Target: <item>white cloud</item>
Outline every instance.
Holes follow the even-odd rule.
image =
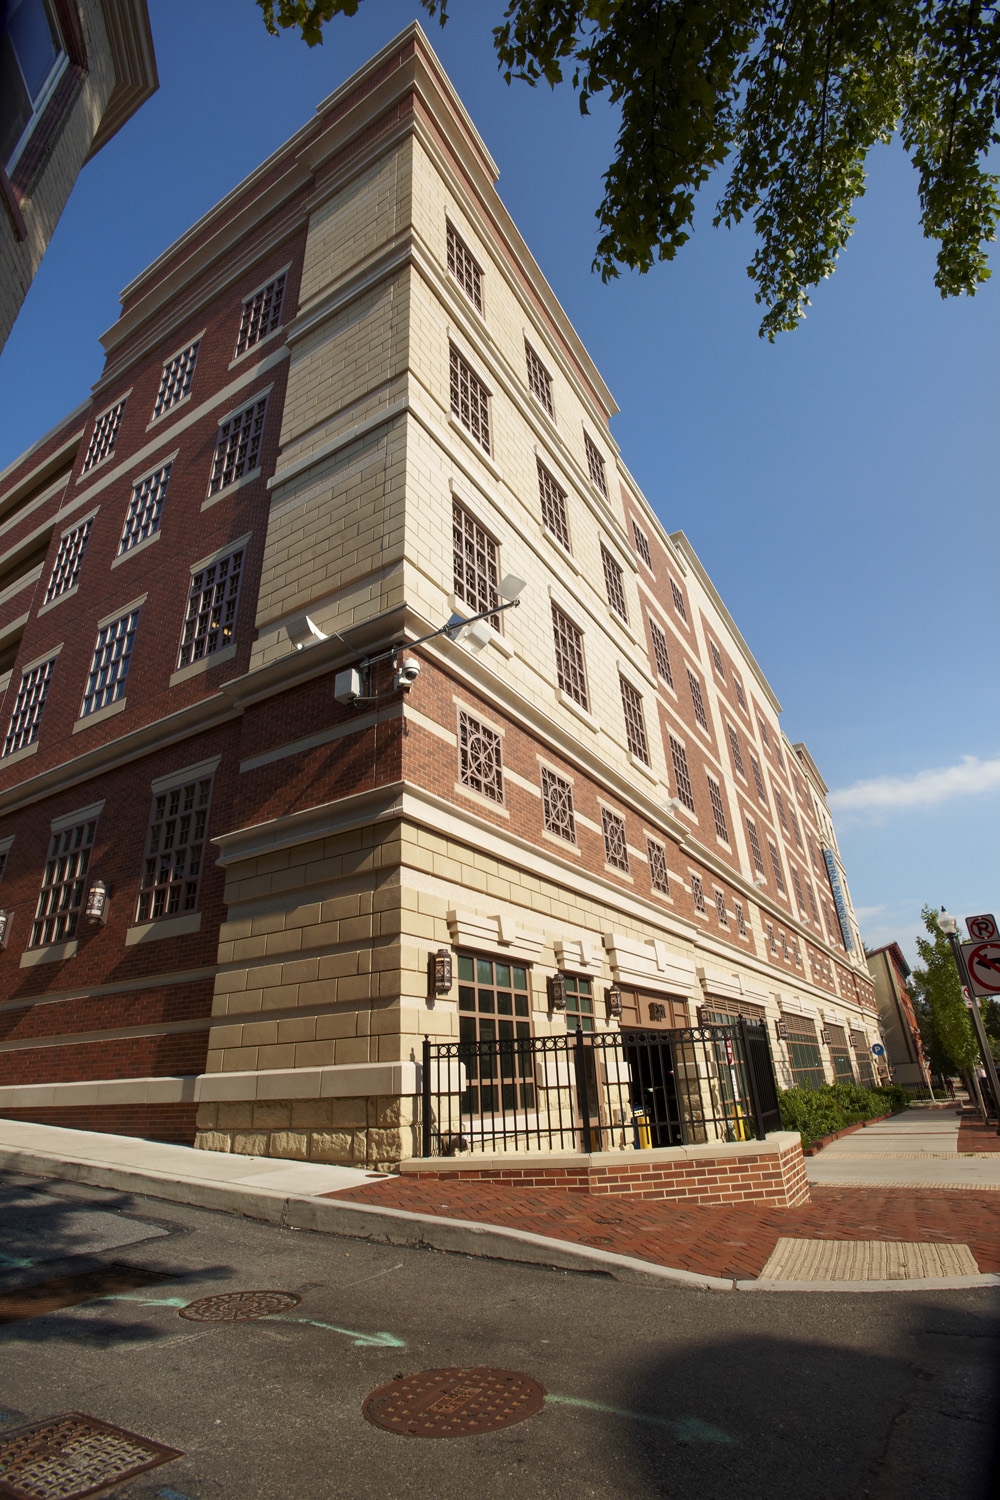
[[[906,809],[935,806],[958,797],[980,794],[1000,789],[1000,757],[989,761],[966,755],[958,765],[922,771],[907,777],[883,776],[857,782],[846,788],[832,792],[828,799],[831,809],[839,813],[875,813],[893,809]]]

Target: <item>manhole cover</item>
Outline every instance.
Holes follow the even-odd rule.
[[[0,1441],[0,1494],[20,1500],[78,1500],[181,1456],[181,1452],[75,1411],[30,1425]]]
[[[431,1370],[396,1379],[372,1392],[363,1403],[363,1414],[374,1425],[393,1432],[425,1438],[455,1437],[492,1431],[512,1425],[538,1413],[544,1404],[545,1390],[535,1379],[523,1374],[500,1369],[476,1368]]]
[[[287,1292],[265,1290],[218,1294],[199,1299],[178,1310],[180,1317],[196,1321],[227,1322],[260,1318],[288,1310],[301,1302],[301,1296]]]

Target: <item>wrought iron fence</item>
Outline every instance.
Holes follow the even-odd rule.
[[[463,1152],[596,1151],[760,1139],[780,1126],[776,1084],[766,1023],[741,1017],[733,1023],[663,1031],[616,1031],[440,1043],[424,1039],[422,1079],[422,1153],[425,1157]]]

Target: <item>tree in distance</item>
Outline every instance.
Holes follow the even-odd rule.
[[[697,190],[717,171],[728,171],[713,223],[729,227],[750,218],[759,244],[747,271],[764,312],[759,333],[770,340],[798,326],[810,301],[807,291],[832,273],[855,224],[852,207],[864,191],[869,150],[898,136],[917,172],[922,233],[939,244],[934,282],[943,297],[973,293],[990,275],[985,248],[1000,218],[999,177],[986,170],[987,153],[1000,141],[1000,5],[979,0],[589,0],[509,0],[493,36],[503,77],[554,87],[569,76],[585,115],[591,97],[604,93],[620,112],[620,129],[597,216],[601,232],[593,265],[607,282],[625,267],[646,273],[657,260],[671,260],[690,236]],[[322,41],[323,26],[336,15],[354,16],[361,0],[257,0],[269,32],[295,27],[310,47]],[[444,25],[449,0],[420,0]]]
[[[917,938],[916,945],[922,966],[913,970],[911,980],[922,1040],[932,1068],[940,1073],[956,1070],[966,1076],[975,1072],[979,1058],[978,1048],[966,1007],[950,943],[937,925],[938,911],[926,905],[921,913],[929,938]]]

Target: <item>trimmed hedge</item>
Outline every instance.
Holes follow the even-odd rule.
[[[799,1131],[804,1149],[815,1140],[843,1129],[847,1126],[899,1111],[908,1107],[911,1099],[910,1093],[898,1085],[887,1085],[874,1089],[867,1089],[853,1084],[834,1083],[810,1091],[798,1087],[777,1091],[783,1129]]]

